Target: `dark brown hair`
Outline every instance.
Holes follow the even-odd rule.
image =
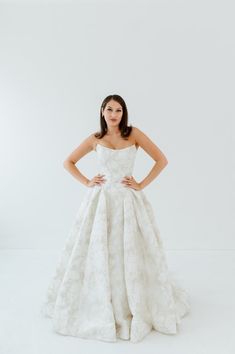
[[[110,100],[113,100],[119,103],[122,107],[122,109],[123,113],[122,118],[119,124],[119,128],[121,133],[121,135],[124,139],[128,138],[132,130],[132,125],[128,126],[128,113],[127,109],[126,104],[122,97],[116,94],[114,94],[106,97],[103,101],[100,108],[100,132],[97,132],[93,135],[97,138],[101,139],[107,132],[107,125],[105,120],[103,116],[102,115],[102,109],[106,109],[105,108],[107,104]]]

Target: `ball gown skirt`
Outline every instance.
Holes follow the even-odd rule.
[[[54,331],[60,334],[110,342],[114,342],[118,339],[129,340],[134,343],[140,341],[153,330],[166,334],[176,334],[181,320],[190,310],[189,293],[180,286],[174,277],[170,276],[159,230],[157,226],[152,206],[142,190],[137,191],[120,183],[124,176],[132,175],[137,149],[134,144],[122,149],[112,149],[97,143],[96,150],[100,174],[105,174],[106,183],[88,188],[82,200],[73,223],[69,232],[57,266],[47,290],[45,298],[42,302],[41,314],[52,319]]]

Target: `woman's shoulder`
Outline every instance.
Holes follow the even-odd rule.
[[[136,127],[133,127],[132,133],[132,137],[136,144],[136,145],[141,146],[142,146],[150,141],[150,139],[148,135],[142,130],[139,128],[135,126]]]
[[[97,131],[93,131],[93,132],[89,134],[88,138],[90,141],[90,143],[93,148],[94,151],[96,148],[97,143],[100,139],[98,138],[99,132]]]
[[[139,128],[135,126],[132,126],[132,131],[133,135],[137,137],[141,136],[146,135],[143,130],[142,130]]]
[[[131,134],[134,139],[139,139],[137,138],[144,134],[144,132],[137,127],[136,126],[132,126]]]
[[[141,130],[136,126],[132,126],[132,132],[135,133],[141,132]]]

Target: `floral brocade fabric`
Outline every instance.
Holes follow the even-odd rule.
[[[47,290],[41,309],[43,316],[52,318],[54,330],[59,334],[111,342],[115,342],[118,338],[135,342],[141,341],[145,336],[153,330],[166,334],[176,334],[181,320],[190,310],[189,293],[178,285],[176,280],[170,275],[159,230],[157,226],[152,206],[142,190],[137,191],[121,183],[122,177],[132,175],[137,151],[135,144],[122,149],[112,149],[97,143],[96,152],[99,168],[97,173],[105,174],[106,183],[88,188],[85,194],[68,235],[58,263]]]

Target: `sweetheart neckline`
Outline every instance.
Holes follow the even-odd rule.
[[[112,151],[119,151],[124,150],[128,148],[135,147],[136,151],[137,151],[136,145],[134,144],[128,146],[124,148],[118,149],[113,149],[105,146],[99,143],[97,143],[96,146],[97,149],[97,145],[101,146]]]

